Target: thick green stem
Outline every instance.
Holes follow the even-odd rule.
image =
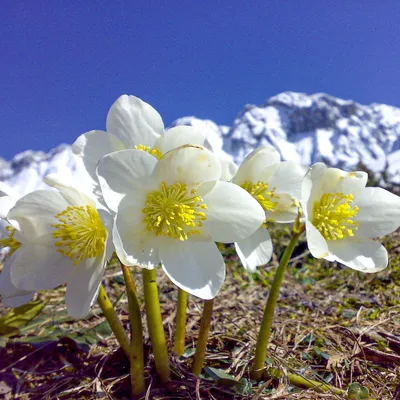
[[[330,385],[313,380],[308,379],[301,376],[290,373],[287,374],[289,383],[297,387],[313,389],[314,390],[321,393],[326,392],[330,392],[339,395],[345,395],[345,390],[340,389]]]
[[[108,323],[110,326],[119,344],[129,359],[130,347],[129,340],[124,329],[112,304],[103,285],[101,283],[98,296],[98,302]]]
[[[204,303],[203,313],[201,318],[199,335],[196,347],[196,350],[192,367],[192,373],[198,376],[201,372],[203,365],[210,327],[213,307],[214,299],[210,300],[205,300]]]
[[[267,346],[269,341],[271,330],[274,313],[279,295],[281,285],[287,265],[299,238],[303,231],[303,228],[293,233],[293,235],[280,261],[280,263],[276,271],[265,308],[256,346],[255,356],[252,367],[251,377],[256,380],[260,380],[267,352]]]
[[[126,265],[121,264],[125,282],[128,300],[129,313],[131,328],[130,364],[130,368],[132,392],[133,399],[138,398],[146,391],[144,377],[144,366],[143,343],[143,332],[140,307],[137,296],[134,281],[130,270]]]
[[[178,297],[176,319],[176,323],[174,343],[175,354],[179,357],[183,356],[185,345],[186,321],[187,317],[187,301],[188,295],[186,291],[179,289],[178,292]]]
[[[158,289],[156,279],[156,269],[149,270],[144,268],[142,270],[146,313],[150,338],[153,350],[157,373],[163,383],[168,382],[170,378],[170,366],[165,336],[158,295]]]

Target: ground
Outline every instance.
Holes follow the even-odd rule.
[[[198,331],[203,302],[193,297],[189,297],[186,349],[185,356],[178,360],[172,353],[177,290],[162,272],[157,271],[164,325],[171,353],[173,379],[169,385],[158,384],[148,337],[146,332],[145,358],[147,383],[149,387],[146,399],[338,399],[344,398],[400,399],[400,247],[400,234],[396,233],[382,240],[391,255],[389,267],[381,273],[370,275],[360,273],[333,263],[314,260],[308,253],[304,242],[300,243],[286,273],[276,311],[263,382],[257,383],[250,381],[249,370],[259,326],[272,278],[278,262],[278,256],[255,274],[249,276],[240,265],[232,247],[221,247],[227,262],[227,278],[222,290],[215,300],[213,318],[202,379],[198,380],[189,371]],[[65,287],[56,290],[38,293],[36,302],[23,314],[14,318],[16,328],[11,330],[4,327],[4,318],[0,323],[0,398],[11,399],[129,399],[129,373],[128,363],[103,318],[100,309],[96,305],[88,318],[81,321],[74,321],[67,316],[63,300]],[[124,325],[128,327],[127,301],[121,274],[116,265],[107,270],[104,284],[120,315]],[[331,391],[322,392],[296,387],[293,374],[309,380],[323,382],[344,390],[369,392],[369,397],[336,394]],[[290,227],[272,226],[275,254],[280,254],[288,242]],[[141,275],[139,269],[133,271],[139,296],[142,301]],[[3,317],[10,311],[0,304],[0,312]],[[221,376],[222,370],[232,377]]]

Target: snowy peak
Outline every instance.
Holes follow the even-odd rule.
[[[307,165],[322,161],[330,165],[345,169],[351,169],[362,163],[375,172],[381,172],[388,167],[392,179],[396,181],[400,165],[394,161],[400,157],[397,153],[400,148],[400,109],[386,105],[376,104],[364,106],[353,101],[340,99],[322,93],[309,96],[303,93],[286,92],[271,98],[262,106],[249,105],[238,115],[224,141],[224,149],[239,161],[252,149],[263,144],[271,144],[277,148],[283,159],[299,161]]]
[[[220,157],[232,158],[239,164],[248,153],[260,145],[271,144],[280,152],[283,160],[297,161],[305,165],[310,165],[318,161],[347,170],[352,170],[362,163],[377,174],[387,170],[389,179],[394,183],[400,183],[400,108],[380,104],[362,105],[350,100],[344,100],[322,93],[310,95],[292,92],[285,92],[272,97],[261,106],[247,105],[238,115],[230,126],[222,126],[210,120],[202,120],[195,117],[184,117],[175,121],[172,125],[190,125],[205,132],[209,144]],[[43,177],[50,173],[57,172],[72,176],[77,167],[69,145],[61,145],[47,154],[42,152],[27,151],[17,155],[9,162],[0,158],[0,181],[4,181],[21,195],[33,190],[47,187],[43,182]]]

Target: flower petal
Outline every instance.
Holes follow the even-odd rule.
[[[360,171],[352,172],[348,172],[335,168],[327,168],[322,164],[318,163],[311,168],[312,188],[308,201],[308,205],[307,210],[308,214],[312,214],[312,209],[315,202],[320,200],[321,196],[326,193],[334,193],[351,194],[355,195],[364,190],[368,176],[365,172]]]
[[[310,221],[306,220],[306,229],[307,241],[308,247],[312,255],[316,258],[326,258],[329,254],[328,244],[321,234],[314,226]]]
[[[159,137],[154,146],[158,148],[163,155],[167,152],[183,145],[191,144],[204,145],[206,135],[200,130],[191,126],[176,126],[166,131],[163,135]]]
[[[0,217],[1,219],[5,219],[6,218],[9,211],[15,204],[17,200],[17,198],[13,196],[2,196],[4,197],[0,197]]]
[[[225,243],[237,242],[248,237],[256,231],[262,224],[265,218],[264,211],[258,202],[246,191],[237,185],[228,182],[218,181],[211,191],[206,194],[203,198],[204,202],[207,206],[206,214],[207,220],[204,221],[204,230],[208,232],[214,241]]]
[[[14,254],[15,256],[11,268],[11,280],[14,286],[23,290],[41,290],[52,289],[68,281],[74,266],[72,261],[67,257],[62,255],[57,251],[55,246],[52,247],[35,244],[23,244]]]
[[[188,241],[174,241],[173,245],[166,240],[164,244],[160,249],[160,256],[163,269],[170,279],[180,288],[193,295],[201,298],[207,300],[214,298],[218,293],[225,279],[225,266],[224,261],[216,245],[212,242],[207,241],[205,242],[186,240]]]
[[[107,211],[99,208],[98,212],[102,221],[103,224],[106,229],[108,234],[106,242],[106,253],[105,251],[106,256],[105,256],[107,260],[110,260],[115,249],[112,239],[112,234],[113,230],[114,220],[113,216]]]
[[[44,179],[45,183],[52,187],[56,188],[69,203],[73,206],[83,206],[88,205],[95,208],[96,204],[94,200],[82,191],[75,187],[72,183],[71,179],[67,179],[63,176],[56,173],[47,175]]]
[[[99,130],[95,130],[82,134],[72,145],[72,151],[77,157],[81,158],[86,169],[90,176],[95,180],[96,178],[96,167],[99,160],[105,155],[117,151],[125,149],[124,145],[119,138],[111,133]]]
[[[129,266],[138,265],[145,268],[152,269],[160,262],[157,243],[162,239],[153,235],[146,230],[142,220],[141,213],[136,210],[129,211],[129,207],[124,207],[117,215],[114,226],[113,233],[113,240],[116,252],[122,263]],[[125,198],[123,202],[127,199]]]
[[[97,169],[97,174],[105,202],[110,209],[116,212],[120,202],[124,196],[128,193],[136,192],[138,187],[144,184],[149,178],[157,163],[157,159],[144,151],[134,150],[125,150],[113,153],[102,158],[99,163]]]
[[[232,179],[236,174],[238,170],[238,166],[232,161],[227,159],[220,159],[221,163],[222,170],[221,177],[220,179],[224,181],[231,181]]]
[[[66,209],[70,204],[59,192],[47,190],[40,190],[28,194],[17,201],[15,205],[10,211],[7,218],[11,225],[18,229],[26,240],[32,242],[38,237],[48,234],[52,229],[51,224],[59,223],[55,216]]]
[[[151,105],[134,96],[122,95],[115,102],[111,107],[108,113],[106,122],[107,132],[110,132],[119,138],[126,148],[133,148],[137,145],[149,146],[152,147],[157,139],[164,131],[164,125],[160,115]]]
[[[285,193],[279,193],[273,200],[277,203],[273,211],[265,211],[267,221],[272,221],[280,223],[290,223],[294,221],[297,217],[298,213],[298,205],[295,198],[290,195],[291,194]]]
[[[186,184],[190,187],[194,187],[199,185],[204,182],[218,180],[221,176],[221,163],[218,158],[204,147],[197,145],[185,145],[168,152],[160,159],[155,168],[153,173],[156,181],[160,183],[164,181],[168,185],[173,184],[177,182]]]
[[[276,164],[280,162],[280,155],[274,147],[269,145],[265,146],[261,146],[249,154],[242,163],[236,175],[233,180],[233,182],[239,185],[243,184],[245,181],[256,182],[259,180],[259,176],[261,171],[270,165]]]
[[[367,187],[354,198],[354,204],[359,207],[359,211],[355,218],[360,224],[355,234],[357,237],[360,236],[371,238],[382,236],[394,232],[400,225],[400,197],[382,188],[377,188]]]
[[[355,270],[370,273],[381,271],[388,265],[388,255],[386,249],[379,243],[370,239],[364,238],[354,238],[347,238],[344,240],[329,241],[329,248],[331,255],[337,261]]]
[[[15,253],[8,258],[7,258],[2,270],[0,274],[0,294],[2,303],[9,307],[18,307],[31,301],[35,292],[33,291],[27,291],[16,288],[12,283],[10,274],[11,268],[14,258]]]
[[[270,235],[267,229],[260,227],[257,231],[247,238],[235,243],[236,251],[244,267],[248,272],[253,273],[256,271],[256,267],[263,265],[269,262],[272,255],[273,247]]]
[[[97,297],[98,291],[104,274],[105,266],[104,254],[100,257],[87,259],[75,268],[68,281],[65,301],[67,306],[68,314],[75,318],[83,318],[89,313],[90,309]]]
[[[295,162],[288,161],[286,162],[281,162],[273,175],[269,181],[269,188],[274,188],[275,186],[277,192],[282,192],[287,193],[299,200],[301,199],[301,188],[303,179],[306,174],[308,169],[300,164]]]

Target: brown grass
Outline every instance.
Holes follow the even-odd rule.
[[[399,234],[395,234],[384,242],[393,255],[388,269],[378,274],[366,275],[336,265],[314,260],[306,253],[304,243],[300,244],[296,259],[289,266],[281,292],[268,353],[268,364],[263,383],[251,382],[248,371],[270,282],[278,262],[277,258],[250,277],[240,266],[231,246],[224,248],[227,265],[227,280],[220,294],[216,299],[210,336],[206,357],[206,366],[225,371],[241,383],[235,386],[229,381],[216,382],[205,373],[200,381],[189,372],[197,336],[202,307],[202,301],[189,296],[186,353],[182,359],[172,358],[173,379],[169,385],[160,385],[156,377],[146,327],[145,368],[149,390],[145,398],[152,399],[334,399],[344,398],[332,393],[319,393],[294,387],[287,379],[287,373],[294,373],[309,379],[325,382],[345,390],[355,381],[368,388],[371,399],[400,399],[400,275]],[[0,351],[0,398],[13,399],[129,399],[129,372],[128,363],[103,321],[99,307],[94,307],[90,317],[82,321],[73,321],[67,317],[63,303],[64,287],[57,290],[39,293],[38,298],[48,301],[45,311],[17,335],[3,340],[3,347]],[[177,290],[159,270],[160,298],[166,335],[172,350]],[[119,270],[114,267],[107,270],[105,285],[119,312],[124,325],[128,327],[127,303]],[[276,254],[283,249],[288,237],[288,229],[276,228],[274,233]],[[140,272],[134,271],[140,300],[142,296]],[[280,371],[278,380],[271,377],[270,371]],[[1,314],[7,312],[0,304]]]

